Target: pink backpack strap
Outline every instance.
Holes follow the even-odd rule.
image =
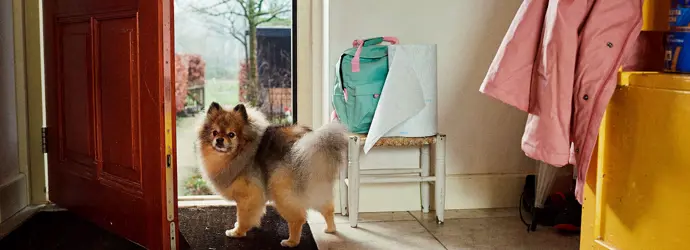
[[[390,36],[384,36],[383,39],[384,41],[389,42],[389,43],[395,45],[393,44],[398,44],[399,42],[398,38]]]
[[[353,41],[353,47],[357,46],[357,49],[353,59],[351,63],[352,71],[353,72],[359,72],[360,70],[360,56],[362,47],[364,43],[364,41],[360,39]]]
[[[352,71],[353,72],[359,72],[360,70],[360,56],[362,48],[366,40],[358,39],[353,41],[352,45],[353,47],[357,47],[354,57],[351,63]],[[383,36],[385,37],[381,37],[383,41],[387,42],[391,44],[398,44],[399,42],[398,38],[390,36]],[[366,39],[369,40],[371,39]]]

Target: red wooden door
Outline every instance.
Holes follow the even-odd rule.
[[[46,99],[49,200],[107,229],[150,249],[176,249],[178,234],[174,156],[174,134],[172,74],[173,36],[172,0],[44,0],[45,78]]]

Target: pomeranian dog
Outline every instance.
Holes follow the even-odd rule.
[[[345,151],[347,147],[347,131],[345,127],[337,123],[328,124],[314,131],[308,127],[297,125],[271,125],[262,112],[239,103],[235,108],[224,108],[215,102],[210,105],[203,123],[198,132],[198,143],[203,174],[214,190],[228,200],[234,200],[237,204],[237,221],[234,228],[225,232],[228,237],[243,237],[252,227],[259,227],[267,201],[271,202],[281,216],[288,222],[289,238],[281,241],[281,245],[287,247],[296,247],[300,242],[302,227],[306,221],[307,209],[318,210],[323,216],[327,224],[326,233],[335,233],[333,198],[332,189],[340,167],[344,166]]]

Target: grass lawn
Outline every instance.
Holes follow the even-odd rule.
[[[207,108],[212,102],[217,102],[222,105],[236,105],[239,101],[239,81],[232,79],[207,79],[205,86],[206,103],[205,104]]]

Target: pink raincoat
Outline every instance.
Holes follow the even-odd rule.
[[[529,157],[556,166],[574,164],[578,169],[576,196],[582,203],[582,189],[604,112],[616,86],[618,70],[625,54],[633,45],[640,32],[643,0],[524,0],[498,50],[480,90],[483,93],[529,113],[522,141],[522,149]]]

